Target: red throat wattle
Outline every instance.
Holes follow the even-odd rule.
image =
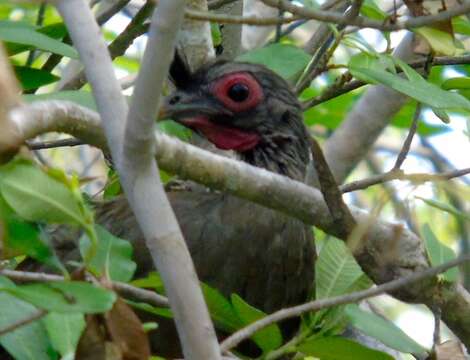
[[[201,116],[193,117],[180,120],[182,124],[193,129],[198,130],[211,142],[220,149],[225,150],[232,150],[242,152],[250,150],[256,146],[259,143],[260,139],[259,135],[253,132],[242,131],[233,127],[217,124],[210,121],[207,117]]]

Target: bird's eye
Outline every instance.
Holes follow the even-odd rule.
[[[211,84],[211,90],[213,95],[229,110],[233,112],[238,112],[247,111],[255,108],[263,99],[263,90],[260,84],[250,73],[244,72],[234,72],[222,76]]]
[[[248,86],[242,83],[236,83],[229,88],[227,94],[229,98],[236,102],[242,102],[246,100],[249,96],[250,95],[250,91]]]

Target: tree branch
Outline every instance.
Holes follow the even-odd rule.
[[[186,18],[183,24],[178,37],[179,40],[178,45],[184,53],[191,71],[194,71],[202,65],[207,63],[215,57],[215,54],[210,26],[209,22],[201,22]],[[208,9],[207,0],[190,0],[185,3],[188,9],[207,12]]]
[[[123,296],[129,296],[135,299],[137,299],[158,307],[167,307],[169,306],[167,298],[152,291],[139,288],[120,282],[110,282],[113,289]],[[0,275],[5,276],[17,282],[51,282],[64,281],[64,277],[59,275],[55,275],[43,273],[21,271],[5,269],[0,269]]]
[[[390,171],[383,174],[376,175],[365,179],[352,182],[340,186],[340,190],[344,193],[365,189],[371,186],[384,183],[395,180],[410,181],[414,183],[421,183],[433,181],[444,181],[470,174],[470,168],[463,168],[465,169],[456,170],[434,174],[419,173],[407,174],[402,171],[404,170],[397,169],[393,169]]]
[[[445,21],[457,16],[463,15],[470,12],[470,2],[466,1],[461,5],[439,13],[434,15],[422,16],[408,19],[404,21],[392,23],[385,23],[360,16],[353,18],[349,18],[341,13],[330,11],[319,10],[298,6],[286,0],[260,0],[267,5],[276,8],[282,7],[285,10],[300,18],[310,19],[320,21],[331,23],[356,26],[362,28],[373,28],[384,31],[394,31],[406,29],[411,29]]]
[[[417,282],[437,275],[451,268],[470,260],[470,255],[467,254],[444,264],[404,277],[388,282],[376,287],[365,290],[334,297],[312,301],[307,303],[289,308],[282,309],[255,322],[238,331],[227,338],[221,344],[221,350],[226,351],[236,346],[242,341],[250,337],[258,331],[274,323],[290,318],[299,316],[305,313],[345,304],[357,302],[386,293],[393,293],[399,289]]]
[[[104,131],[126,195],[139,223],[156,266],[162,276],[170,301],[185,356],[192,359],[220,359],[220,353],[214,332],[189,254],[161,183],[153,156],[155,142],[148,128],[151,124],[159,103],[160,91],[172,57],[177,32],[183,20],[184,0],[169,0],[160,2],[159,11],[154,13],[147,47],[135,89],[129,113],[126,102],[114,74],[111,60],[98,26],[89,8],[84,0],[59,0],[56,5],[69,30],[70,35],[83,61],[87,78],[90,82],[103,123]]]

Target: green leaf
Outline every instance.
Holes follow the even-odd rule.
[[[0,337],[0,343],[14,359],[21,360],[50,360],[51,346],[44,325],[41,321],[34,321],[20,327],[15,330]],[[39,311],[34,306],[17,298],[12,295],[5,292],[0,292],[0,327],[3,328],[21,320],[26,319]],[[8,279],[0,276],[0,287],[7,287],[14,288],[15,284]]]
[[[303,354],[316,357],[322,360],[393,360],[393,357],[380,351],[370,349],[354,341],[339,337],[323,337],[310,340],[299,346],[298,349]]]
[[[0,197],[0,219],[3,220],[4,229],[3,240],[3,251],[7,253],[18,254],[25,254],[39,261],[62,271],[65,271],[63,266],[50,245],[46,241],[41,233],[37,224],[26,222],[14,214],[9,214],[5,211],[3,209],[6,204],[4,204],[4,200]]]
[[[404,105],[400,110],[392,119],[391,124],[396,127],[408,130],[412,121],[416,107],[416,101],[412,100]],[[444,125],[436,125],[430,124],[426,122],[425,118],[420,117],[418,124],[418,134],[425,136],[432,136],[442,134],[451,131],[451,127]],[[433,109],[439,111],[441,110]],[[421,111],[421,116],[423,113]]]
[[[438,117],[443,123],[448,124],[450,123],[450,117],[447,113],[446,111],[441,110],[432,108],[432,110],[436,117]]]
[[[228,332],[232,332],[237,330],[243,326],[238,315],[232,305],[218,290],[213,288],[208,285],[201,283],[201,287],[211,316],[214,321],[219,328],[223,330]]]
[[[334,238],[330,238],[326,242],[321,251],[315,265],[316,298],[321,299],[341,295],[350,292],[351,287],[363,276],[363,272],[347,247],[342,241]]]
[[[66,36],[67,32],[66,26],[62,23],[56,23],[37,28],[36,27],[36,31],[40,33],[55,39],[60,40]],[[26,51],[33,50],[34,46],[29,45],[25,45],[17,43],[6,43],[7,50],[9,55],[14,55]],[[30,28],[34,31],[34,26]]]
[[[72,90],[68,91],[53,92],[45,94],[23,95],[24,101],[29,102],[49,100],[59,100],[70,101],[80,105],[96,111],[97,108],[92,93],[82,90]]]
[[[38,49],[47,51],[74,59],[78,59],[79,57],[77,52],[73,47],[53,38],[36,31],[28,26],[11,25],[16,22],[8,21],[0,21],[0,38],[1,40],[13,43],[33,46]]]
[[[292,79],[301,73],[310,60],[310,56],[301,49],[294,46],[280,43],[276,43],[268,46],[250,51],[238,57],[236,60],[241,61],[261,64],[266,66],[277,73],[281,76],[287,79]]]
[[[415,196],[416,198],[421,200],[427,204],[428,205],[437,209],[444,211],[453,215],[465,221],[470,221],[470,214],[463,212],[452,206],[448,204],[438,201],[431,199],[427,199],[417,196]]]
[[[373,0],[368,0],[364,1],[360,10],[360,12],[363,16],[368,17],[372,19],[379,20],[384,20],[387,18],[387,14],[379,8],[375,1]]]
[[[429,45],[433,50],[436,55],[444,55],[451,56],[455,54],[457,49],[456,50],[455,42],[453,37],[450,33],[431,27],[420,27],[413,30],[416,33],[420,35],[427,41]]]
[[[367,54],[362,53],[352,57],[349,66],[350,71],[355,77],[364,81],[376,84],[382,84],[411,97],[422,103],[441,110],[452,109],[457,110],[459,109],[470,110],[470,102],[464,97],[459,94],[446,91],[433,84],[426,81],[415,71],[407,65],[394,58],[393,58],[397,65],[401,67],[409,79],[394,74],[384,69],[378,59]],[[367,63],[363,58],[367,56]]]
[[[18,66],[14,66],[14,70],[18,79],[20,82],[23,90],[29,90],[38,88],[42,86],[50,84],[59,80],[60,78],[46,71],[38,69],[28,67]]]
[[[13,288],[4,287],[0,290],[6,291],[11,294],[19,298],[40,308],[50,311],[60,313],[102,313],[111,309],[117,296],[112,292],[85,282],[63,282],[56,282],[24,285]]]
[[[470,35],[470,21],[464,16],[458,16],[460,17],[456,17],[452,18],[452,27],[454,32],[457,33],[466,35]]]
[[[100,275],[108,274],[113,281],[127,282],[131,280],[136,270],[136,264],[132,259],[132,255],[133,251],[132,246],[129,242],[115,236],[99,225],[95,225],[95,229],[98,239],[98,248],[95,256],[88,265],[90,266]],[[80,252],[83,258],[90,250],[91,244],[88,235],[84,233],[79,241]]]
[[[192,131],[186,127],[172,120],[162,120],[164,121],[158,121],[157,126],[159,130],[172,136],[178,137],[184,141],[188,141],[192,136]]]
[[[425,224],[422,228],[422,234],[425,241],[426,250],[427,250],[432,266],[437,266],[443,264],[456,258],[456,256],[453,250],[442,243],[436,237],[428,224]],[[458,281],[458,269],[454,267],[448,270],[444,273],[442,275],[447,281],[454,282]]]
[[[147,277],[134,280],[131,283],[131,285],[142,288],[153,288],[156,292],[160,294],[164,294],[164,286],[163,281],[158,273],[154,272],[152,272],[147,275]]]
[[[211,29],[211,33],[214,47],[218,46],[222,44],[222,35],[219,26],[219,24],[215,23],[210,23]]]
[[[10,163],[0,168],[0,190],[7,203],[23,218],[30,221],[42,221],[56,223],[66,223],[70,224],[88,226],[87,221],[73,191],[67,187],[64,183],[57,180],[39,169],[30,162],[19,160]]]
[[[470,89],[470,77],[456,77],[454,78],[446,79],[441,85],[441,86],[444,90],[459,89],[465,90]]]
[[[126,303],[135,308],[140,310],[145,311],[151,314],[159,316],[166,318],[173,318],[173,314],[169,308],[161,308],[153,306],[147,303],[143,303],[135,302],[130,300],[126,300]]]
[[[44,323],[49,337],[55,350],[59,352],[63,359],[66,358],[75,359],[75,351],[82,333],[85,328],[86,324],[83,313],[75,313],[69,314],[50,312],[44,319]]]
[[[361,331],[361,332],[378,340],[384,344],[394,349],[404,353],[425,354],[426,350],[407,335],[393,323],[373,313],[362,310],[360,307],[354,304],[350,304],[345,307],[345,313],[352,325]]]
[[[275,349],[282,345],[283,340],[281,332],[277,324],[273,324],[257,332],[252,336],[252,340],[265,352]],[[266,316],[266,314],[260,310],[257,309],[245,302],[242,298],[235,294],[232,294],[231,299],[232,304],[240,319],[243,325],[247,325]]]

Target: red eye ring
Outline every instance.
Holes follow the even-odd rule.
[[[259,104],[263,98],[263,92],[261,87],[257,80],[255,80],[253,76],[244,72],[240,72],[238,73],[232,73],[222,77],[220,79],[216,80],[212,87],[212,92],[217,99],[223,103],[225,107],[234,112],[240,112],[250,110]],[[234,99],[231,93],[234,87],[246,87],[247,93],[245,98]]]

